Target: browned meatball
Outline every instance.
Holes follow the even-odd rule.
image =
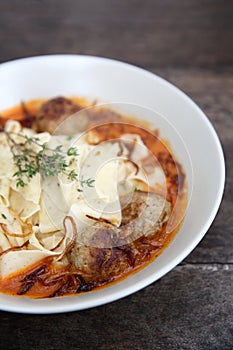
[[[81,110],[80,106],[71,100],[63,97],[56,97],[56,98],[49,100],[43,104],[37,115],[37,123],[38,131],[47,131],[53,133],[59,124],[72,115],[76,113]]]
[[[86,281],[95,281],[100,282],[104,280],[111,280],[122,274],[126,273],[142,263],[155,251],[159,248],[159,241],[157,245],[151,242],[151,237],[156,235],[156,234],[168,220],[171,210],[170,204],[160,196],[154,193],[147,194],[146,192],[136,192],[132,202],[127,205],[122,212],[123,217],[122,224],[119,228],[105,222],[95,222],[94,226],[87,227],[84,233],[85,237],[89,237],[89,245],[85,245],[78,241],[68,255],[71,264],[77,268],[82,274]]]

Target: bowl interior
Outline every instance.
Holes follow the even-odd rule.
[[[195,103],[174,86],[155,75],[130,65],[116,61],[95,57],[71,55],[54,55],[29,58],[5,63],[0,66],[0,111],[17,104],[24,100],[43,97],[47,98],[59,95],[68,96],[75,95],[88,98],[90,101],[96,99],[112,103],[116,106],[130,106],[130,112],[132,116],[135,107],[135,116],[151,122],[161,130],[162,136],[167,137],[172,145],[174,152],[184,166],[188,178],[189,196],[189,204],[185,219],[179,232],[169,246],[156,260],[143,270],[116,284],[96,292],[73,297],[67,297],[45,300],[33,300],[0,295],[0,308],[4,310],[32,313],[49,313],[78,310],[100,305],[128,295],[146,286],[161,277],[187,256],[202,238],[208,229],[216,214],[221,201],[224,185],[225,174],[223,153],[217,136],[209,121]],[[141,107],[144,112],[136,116]]]

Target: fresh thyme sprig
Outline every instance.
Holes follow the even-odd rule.
[[[94,184],[95,180],[91,178],[85,179],[83,179],[83,176],[80,181],[81,186],[84,187],[84,185],[87,185],[89,187],[94,187]]]
[[[29,137],[26,135],[20,133],[10,132],[3,130],[5,134],[13,156],[13,160],[17,170],[13,175],[16,179],[16,187],[23,187],[26,185],[25,178],[29,180],[34,177],[37,173],[41,174],[42,178],[49,176],[56,176],[62,173],[66,175],[68,179],[72,181],[77,180],[78,176],[74,169],[69,171],[68,167],[73,163],[74,157],[78,156],[78,152],[75,147],[71,147],[65,152],[63,151],[62,144],[54,148],[50,148],[46,142],[41,144],[39,138],[35,137]],[[94,180],[90,178],[86,180],[81,179],[81,187],[85,184],[90,187],[93,187]],[[16,142],[12,136],[16,135],[22,138],[22,142]],[[37,145],[38,151],[33,149],[32,145]],[[72,157],[67,164],[67,157]]]

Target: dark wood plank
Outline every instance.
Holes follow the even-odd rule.
[[[0,313],[1,331],[0,344],[1,350],[29,350],[33,349],[38,350],[67,349],[73,350],[84,349],[115,350],[140,350],[151,349],[162,350],[166,349],[209,350],[231,350],[233,342],[233,296],[232,292],[233,274],[233,267],[228,265],[214,265],[210,267],[199,265],[188,265],[178,267],[161,280],[149,287],[125,299],[97,308],[75,313],[46,316],[21,315],[4,313]]]
[[[0,1],[0,21],[1,25],[0,36],[0,61],[25,56],[52,53],[80,53],[104,56],[120,59],[140,65],[149,65],[204,66],[231,65],[233,61],[233,47],[232,43],[233,31],[233,2],[229,0],[147,0],[143,1],[139,0],[118,1],[110,0],[87,0],[83,1],[77,0],[22,0]]]

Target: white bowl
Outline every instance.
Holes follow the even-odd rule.
[[[129,295],[147,286],[164,275],[184,259],[195,247],[203,237],[212,223],[219,207],[224,189],[225,173],[224,157],[220,143],[216,133],[206,116],[194,102],[182,92],[174,86],[157,76],[144,70],[125,63],[103,58],[73,55],[53,55],[21,59],[1,64],[0,69],[0,111],[29,99],[62,95],[66,96],[73,95],[86,97],[91,99],[98,98],[105,101],[135,104],[156,111],[161,115],[165,117],[168,122],[160,126],[163,136],[169,135],[169,139],[176,154],[183,164],[187,175],[189,190],[189,204],[185,219],[181,228],[172,242],[157,259],[144,269],[122,281],[98,291],[72,297],[64,297],[51,299],[37,300],[0,295],[0,309],[8,311],[30,313],[57,313],[85,309],[107,303]],[[180,147],[173,133],[168,131],[170,125],[175,126],[186,147]],[[152,122],[149,114],[143,116]],[[191,159],[187,159],[187,149]]]

